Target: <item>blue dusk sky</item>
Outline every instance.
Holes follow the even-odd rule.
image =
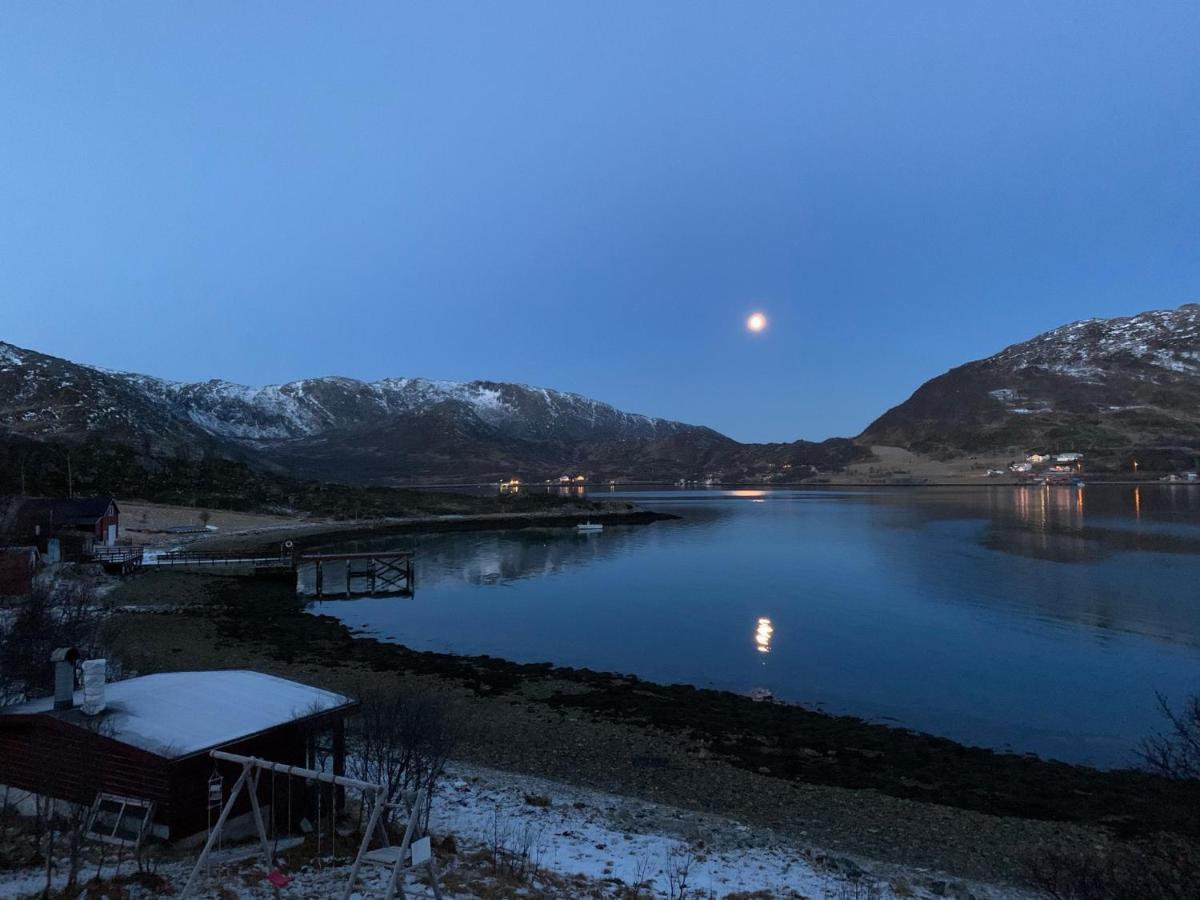
[[[258,385],[323,374],[509,380],[579,392],[636,411],[709,425],[745,441],[852,435],[931,376],[1067,321],[1200,301],[1200,3],[836,2],[168,3],[93,3],[6,2],[0,14],[0,340],[93,364],[188,381],[218,377]],[[755,309],[770,319],[761,335],[743,327]]]

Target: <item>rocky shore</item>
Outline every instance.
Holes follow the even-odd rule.
[[[1085,848],[1134,835],[1187,828],[1188,812],[1200,799],[1192,790],[1134,771],[1107,772],[959,745],[949,740],[724,692],[645,682],[631,676],[423,652],[354,635],[333,617],[309,615],[286,583],[152,571],[124,582],[109,596],[123,612],[112,619],[114,641],[123,659],[139,670],[251,667],[350,692],[372,685],[430,692],[445,700],[465,729],[460,757],[471,762],[734,818],[791,835],[798,845],[987,882],[1021,884],[1030,859],[1047,848]]]

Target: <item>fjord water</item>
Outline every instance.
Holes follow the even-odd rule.
[[[764,688],[781,699],[937,734],[972,744],[1103,766],[1134,764],[1137,742],[1165,724],[1157,709],[1156,691],[1177,702],[1200,688],[1200,485],[1033,487],[662,491],[604,495],[672,513],[680,519],[581,535],[560,528],[417,536],[417,589],[414,599],[374,598],[316,603],[313,611],[337,616],[350,627],[417,649],[497,656],[523,662],[543,661],[744,692]]]

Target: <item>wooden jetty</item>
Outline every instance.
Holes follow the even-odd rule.
[[[121,545],[111,546],[94,546],[90,555],[94,561],[100,563],[107,572],[125,575],[134,573],[142,568],[144,559],[144,549],[140,546]]]
[[[412,551],[391,551],[308,554],[300,557],[300,562],[314,564],[314,594],[319,598],[387,595],[392,596],[413,596],[415,585]],[[330,579],[326,575],[342,575],[341,585],[337,584],[336,578]]]
[[[97,559],[108,565],[130,566],[125,571],[133,571],[134,561],[123,556],[136,549],[136,567],[164,567],[186,571],[263,576],[293,576],[296,580],[297,591],[301,592],[301,568],[312,566],[314,591],[303,593],[320,598],[367,596],[413,596],[415,585],[413,554],[410,550],[385,550],[362,552],[297,554],[289,540],[281,545],[278,552],[254,553],[231,551],[182,550],[142,555],[142,548],[105,548],[111,558]]]
[[[284,547],[277,553],[259,553],[255,554],[224,551],[185,550],[162,553],[146,561],[146,565],[160,567],[210,570],[214,569],[248,571],[258,574],[270,574],[287,573],[295,568],[295,557],[290,548]]]

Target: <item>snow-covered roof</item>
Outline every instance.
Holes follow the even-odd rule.
[[[236,741],[289,722],[353,703],[348,697],[293,681],[249,670],[222,670],[153,674],[107,684],[103,735],[167,758],[179,758]],[[50,713],[54,705],[52,696],[1,709],[0,715]],[[75,693],[76,709],[59,716],[81,716],[82,690]]]

